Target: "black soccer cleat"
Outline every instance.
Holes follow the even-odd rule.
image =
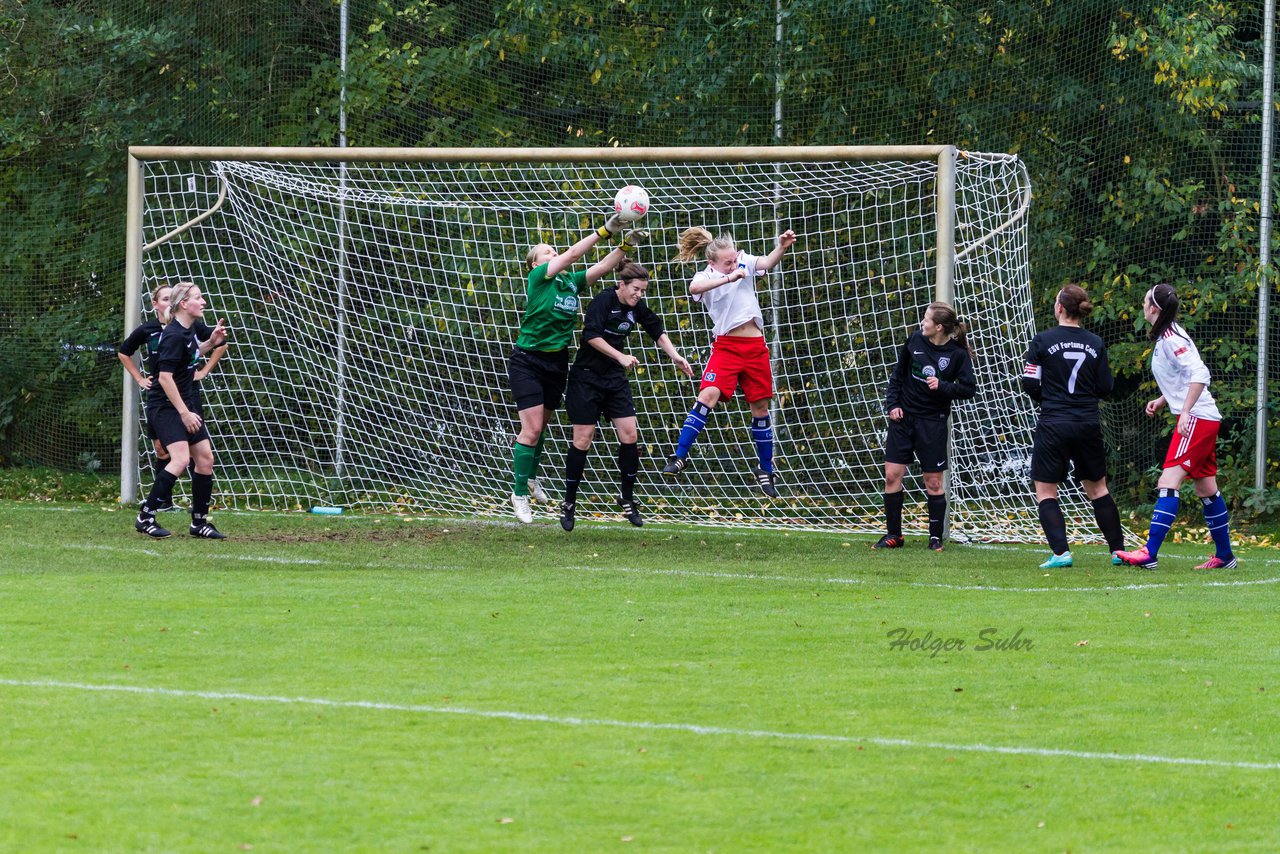
[[[194,537],[217,540],[226,539],[226,536],[217,530],[209,520],[204,520],[198,523],[193,521],[189,529],[190,535]]]
[[[771,498],[778,498],[778,492],[774,483],[774,473],[765,471],[759,467],[754,467],[753,473],[757,480],[758,486],[765,495]]]
[[[879,539],[873,546],[874,549],[893,549],[902,548],[905,544],[904,540],[902,536],[892,535],[886,534]]]
[[[164,503],[156,507],[155,512],[167,512],[180,510],[181,508],[172,501],[171,498]]]
[[[644,523],[635,501],[626,501],[620,500],[619,503],[622,513],[629,523],[636,527],[642,527]]]
[[[943,541],[939,538],[935,537],[931,537],[929,541],[928,548],[933,551],[938,552],[942,551],[944,547]]]
[[[564,501],[561,504],[560,524],[563,530],[567,532],[573,530],[575,525],[575,514],[576,502]]]
[[[684,470],[686,466],[686,459],[672,454],[668,459],[667,465],[663,468],[662,473],[666,476],[674,478],[680,475]]]
[[[140,514],[137,518],[135,524],[135,529],[139,532],[156,539],[166,538],[171,536],[171,532],[158,525],[153,516],[144,516]]]

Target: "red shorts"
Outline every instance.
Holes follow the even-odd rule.
[[[700,390],[710,387],[719,388],[725,401],[733,396],[740,380],[744,398],[749,403],[773,397],[773,380],[769,352],[763,336],[744,337],[721,335],[713,343],[712,352],[701,380]]]
[[[1220,422],[1190,417],[1190,435],[1184,436],[1177,432],[1176,427],[1162,468],[1181,467],[1191,478],[1199,478],[1215,476],[1218,470],[1215,451]]]

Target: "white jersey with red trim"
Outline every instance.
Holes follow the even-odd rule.
[[[763,317],[755,291],[754,280],[757,275],[758,258],[739,250],[737,258],[737,266],[745,271],[743,278],[693,296],[694,300],[703,304],[708,310],[714,325],[713,333],[717,336],[723,335],[747,322],[754,321],[760,329],[764,331]],[[722,279],[725,275],[708,264],[706,269],[696,274],[691,281],[691,286],[703,280]]]
[[[1221,415],[1209,390],[1210,372],[1203,362],[1193,341],[1179,324],[1173,323],[1154,344],[1151,366],[1153,375],[1167,404],[1174,415],[1182,414],[1190,383],[1201,383],[1205,386],[1191,410],[1191,416],[1213,421],[1222,421]]]

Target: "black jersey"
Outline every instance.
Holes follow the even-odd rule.
[[[1027,352],[1021,382],[1024,391],[1041,405],[1040,421],[1049,422],[1097,423],[1099,419],[1098,400],[1110,395],[1115,385],[1105,345],[1100,337],[1079,327],[1060,325],[1034,335]]]
[[[602,338],[615,349],[625,353],[625,342],[628,335],[637,328],[642,327],[650,337],[656,340],[664,334],[665,330],[661,319],[648,307],[642,298],[634,308],[624,305],[618,300],[616,287],[603,289],[593,298],[585,311],[581,345],[578,350],[575,364],[588,368],[599,374],[616,373],[620,375],[626,373],[621,365],[592,346],[587,342],[596,338]]]
[[[132,356],[142,348],[142,370],[144,375],[155,378],[156,372],[155,360],[164,326],[158,319],[153,317],[135,328],[118,347],[118,352],[126,356]],[[199,341],[207,341],[213,330],[201,320],[196,320],[192,326]]]
[[[144,376],[155,377],[155,368],[154,359],[157,351],[160,338],[164,327],[158,319],[153,317],[135,328],[118,347],[118,352],[130,358],[142,348],[142,371]],[[142,393],[144,401],[148,395],[148,391],[144,389]]]
[[[171,373],[179,395],[189,408],[198,408],[197,392],[193,377],[200,359],[199,344],[196,327],[187,328],[175,319],[165,327],[160,337],[155,359],[156,377],[165,372]],[[173,408],[168,396],[157,382],[156,393],[147,399],[150,408]]]
[[[941,345],[935,345],[917,330],[901,348],[898,361],[890,375],[884,404],[885,414],[899,406],[907,416],[944,419],[950,416],[952,401],[971,398],[976,394],[977,386],[971,358],[967,349],[950,340]],[[937,391],[928,388],[927,379],[932,376],[939,378]]]

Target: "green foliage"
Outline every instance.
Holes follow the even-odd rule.
[[[350,143],[370,146],[856,144],[950,142],[967,149],[1016,151],[1030,166],[1035,193],[1030,222],[1032,283],[1047,324],[1049,296],[1068,280],[1086,285],[1099,307],[1093,320],[1128,388],[1149,381],[1139,300],[1152,283],[1172,281],[1184,298],[1185,317],[1214,373],[1213,391],[1229,420],[1254,418],[1259,197],[1258,129],[1262,55],[1256,4],[1232,0],[1117,5],[1103,0],[1025,0],[987,5],[941,0],[793,0],[778,15],[771,4],[713,7],[687,0],[507,0],[362,0],[352,3],[347,74],[339,71],[335,0],[289,0],[146,3],[141,0],[13,0],[0,21],[0,197],[7,225],[0,233],[0,376],[0,440],[13,435],[42,406],[59,408],[84,388],[86,411],[107,411],[117,393],[104,360],[59,361],[63,346],[107,344],[120,336],[125,145],[139,143],[334,145],[338,139],[339,93],[345,86]],[[76,418],[71,440],[110,434],[109,419]],[[1225,451],[1247,469],[1253,432],[1240,428]],[[1274,400],[1260,402],[1270,421],[1268,458],[1280,458],[1280,429]],[[1122,467],[1141,471],[1150,460],[1131,455]],[[17,368],[10,360],[19,348],[28,355]]]

